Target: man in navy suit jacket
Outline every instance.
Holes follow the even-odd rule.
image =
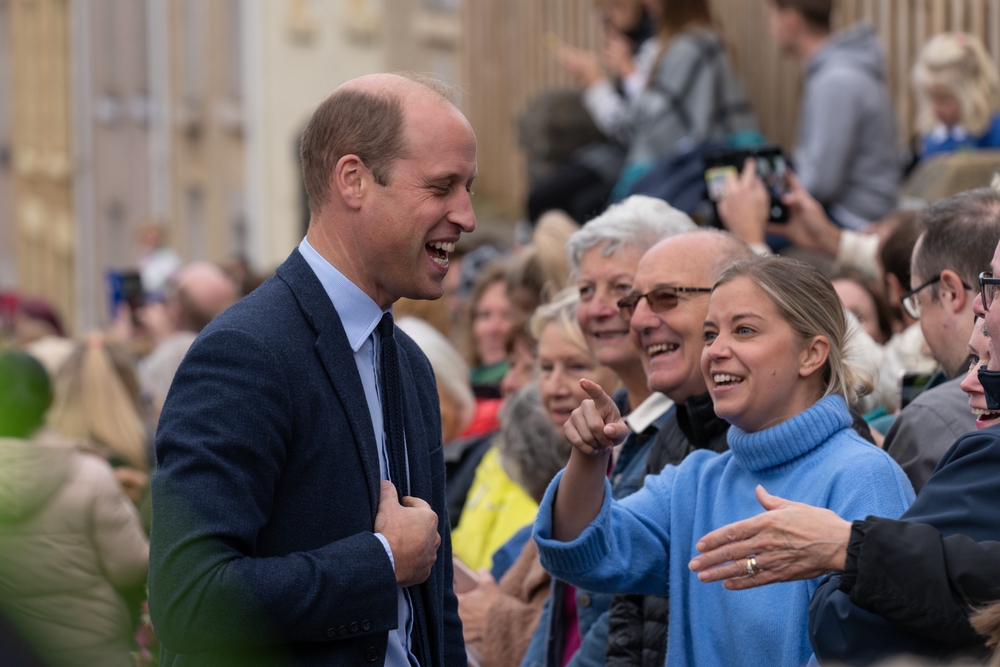
[[[397,298],[439,298],[450,254],[461,233],[475,230],[469,190],[476,175],[476,141],[469,123],[435,84],[393,75],[373,75],[342,84],[318,107],[302,137],[303,172],[312,216],[306,238],[263,286],[213,321],[199,336],[176,374],[157,431],[149,585],[152,621],[163,646],[163,665],[370,665],[450,667],[467,663],[452,577],[438,399],[430,364],[412,341],[396,328],[409,496],[397,499],[382,422],[378,323]]]

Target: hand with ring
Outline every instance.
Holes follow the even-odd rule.
[[[852,524],[840,518],[833,511],[783,499],[769,494],[759,485],[756,490],[757,499],[767,511],[757,516],[722,527],[704,536],[695,546],[701,554],[691,560],[688,567],[704,582],[722,581],[727,590],[740,590],[773,583],[815,578],[826,573],[843,570]]]

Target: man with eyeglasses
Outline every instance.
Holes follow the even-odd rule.
[[[924,391],[898,415],[886,435],[883,448],[901,465],[918,493],[934,470],[941,458],[958,437],[975,429],[975,419],[969,409],[967,397],[959,385],[969,367],[967,344],[973,329],[973,301],[977,293],[979,273],[988,266],[993,249],[1000,240],[1000,193],[987,188],[964,192],[942,200],[923,213],[926,230],[919,238],[913,252],[911,270],[911,290],[901,297],[901,305],[911,317],[917,319],[932,355],[940,365],[940,371],[931,380]]]

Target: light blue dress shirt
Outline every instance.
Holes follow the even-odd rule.
[[[317,277],[331,300],[341,320],[349,343],[354,353],[354,357],[364,390],[378,449],[380,480],[389,480],[382,410],[378,387],[376,353],[380,339],[376,328],[385,312],[372,299],[317,252],[304,237],[299,246],[300,253]],[[419,664],[411,651],[412,615],[408,592],[403,588],[398,588],[398,613],[399,623],[397,629],[389,632],[385,665],[389,667],[406,667]],[[381,541],[394,567],[394,558],[386,538],[378,532],[374,535]]]

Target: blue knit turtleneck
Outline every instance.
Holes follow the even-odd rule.
[[[670,595],[667,666],[709,666],[729,664],[798,667],[812,657],[807,635],[807,607],[818,580],[772,585],[746,591],[728,591],[719,584],[703,584],[686,566],[695,553],[694,544],[705,534],[724,525],[762,513],[753,491],[761,483],[772,495],[831,509],[848,521],[872,515],[898,518],[914,499],[912,489],[902,470],[884,453],[850,430],[851,418],[843,398],[830,395],[798,415],[774,427],[751,434],[732,426],[729,432],[730,451],[720,455],[701,450],[692,454],[679,466],[668,466],[661,474],[648,477],[643,489],[622,501],[613,501],[606,485],[601,513],[575,541],[562,544],[551,539],[552,504],[561,474],[550,484],[537,516],[535,534],[543,566],[556,577],[590,590]]]

